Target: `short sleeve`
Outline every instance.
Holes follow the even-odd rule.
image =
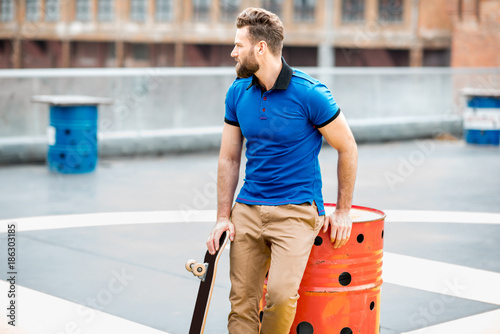
[[[338,106],[331,93],[328,89],[324,84],[318,83],[312,87],[308,95],[308,113],[309,118],[312,123],[316,128],[320,128],[325,126],[337,118],[340,113],[340,109]]]
[[[236,107],[234,101],[234,85],[231,85],[226,94],[225,103],[225,114],[224,121],[229,124],[235,126],[239,126],[239,124],[236,113]]]

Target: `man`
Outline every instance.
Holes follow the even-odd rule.
[[[331,226],[331,240],[336,248],[343,246],[350,237],[352,222],[349,215],[357,168],[357,146],[346,121],[328,89],[321,83],[302,72],[290,68],[281,56],[284,35],[283,25],[276,15],[262,9],[248,8],[238,16],[235,46],[231,55],[237,61],[236,69],[238,77],[227,92],[225,117],[218,168],[218,197],[217,222],[207,241],[208,250],[213,254],[218,248],[218,241],[223,231],[229,231],[231,243],[230,256],[230,273],[232,286],[230,294],[231,308],[228,326],[229,334],[250,334],[259,332],[259,302],[262,295],[263,283],[268,270],[268,289],[260,334],[288,334],[296,311],[297,293],[314,240],[322,226],[325,232]],[[326,218],[321,190],[322,185],[318,157],[323,138],[338,151],[338,194],[336,211]],[[238,182],[243,139],[247,138],[246,149],[247,159],[245,181],[232,209],[235,190]]]

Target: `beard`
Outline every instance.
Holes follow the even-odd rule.
[[[238,77],[241,78],[246,78],[250,77],[256,73],[259,69],[260,67],[256,60],[254,55],[250,54],[248,58],[243,62],[238,62],[236,66],[236,72]]]

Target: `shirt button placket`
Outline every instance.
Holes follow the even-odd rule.
[[[265,113],[266,111],[265,103],[264,102],[267,101],[267,96],[263,96],[262,100],[264,101],[261,103],[261,112],[260,119],[264,120],[268,118],[267,117]]]

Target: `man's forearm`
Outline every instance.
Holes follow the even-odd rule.
[[[337,202],[336,209],[343,211],[350,210],[351,207],[357,170],[357,149],[356,144],[353,144],[348,151],[339,152],[338,164],[337,169],[338,185],[338,189]]]
[[[217,199],[218,203],[217,208],[217,220],[224,218],[229,218],[236,188],[239,178],[240,161],[235,161],[221,158],[219,161],[218,171],[217,194]]]

